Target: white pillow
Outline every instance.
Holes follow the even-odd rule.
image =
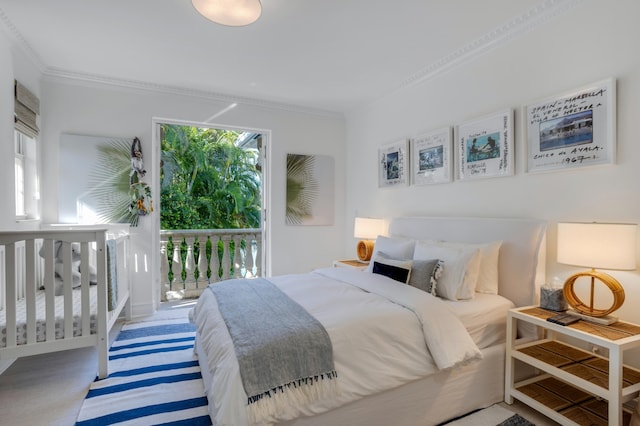
[[[378,252],[382,252],[391,259],[412,259],[415,245],[415,240],[400,238],[395,238],[382,236],[378,236],[375,243],[372,255],[372,259],[374,259]],[[368,272],[372,272],[373,266],[373,262],[370,262],[367,269]]]
[[[474,298],[475,289],[479,274],[481,255],[478,248],[464,247],[457,248],[451,247],[445,247],[438,243],[423,241],[418,241],[415,246],[414,256],[414,260],[418,260],[439,259],[444,261],[444,269],[437,285],[436,294],[440,297],[451,300],[463,300]]]
[[[478,248],[481,252],[481,261],[478,279],[475,290],[476,292],[490,294],[498,294],[498,269],[499,253],[502,241],[498,241],[481,244],[445,242],[441,241],[436,244],[446,247],[459,248]]]

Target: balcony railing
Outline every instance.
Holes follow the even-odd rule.
[[[198,297],[209,284],[229,278],[248,278],[262,276],[262,229],[210,229],[208,230],[164,230],[160,232],[161,252],[161,297],[163,301],[167,300]]]

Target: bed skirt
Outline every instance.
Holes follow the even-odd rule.
[[[476,362],[452,370],[442,371],[411,383],[352,402],[325,413],[310,417],[303,417],[278,424],[278,426],[309,426],[323,424],[347,424],[351,426],[387,426],[391,424],[397,426],[435,425],[477,409],[487,407],[504,399],[504,380],[505,344],[500,344],[482,350],[483,358]],[[202,353],[196,341],[195,349],[198,356],[207,394],[211,381],[206,355]]]

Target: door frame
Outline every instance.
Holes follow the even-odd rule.
[[[159,166],[151,168],[151,176],[153,188],[157,188],[156,203],[158,214],[154,215],[152,235],[152,253],[159,254],[152,257],[151,266],[151,274],[153,285],[153,305],[155,309],[159,308],[161,287],[160,283],[160,213],[161,209],[160,200],[160,181],[161,139],[160,124],[166,124],[204,128],[212,128],[240,132],[253,132],[262,134],[262,148],[260,152],[262,165],[261,194],[262,212],[261,216],[262,240],[262,248],[261,265],[263,276],[270,276],[271,260],[269,254],[271,250],[270,238],[271,226],[270,186],[271,178],[271,130],[246,127],[242,127],[206,122],[199,122],[156,117],[152,117],[152,164]]]

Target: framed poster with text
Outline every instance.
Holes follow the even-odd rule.
[[[390,187],[408,184],[408,140],[401,140],[382,146],[379,150],[378,161],[379,187]]]
[[[412,182],[416,185],[425,185],[450,182],[452,173],[451,156],[451,127],[447,127],[417,136],[411,140],[412,178]]]
[[[514,166],[513,117],[513,111],[509,109],[469,121],[459,125],[456,138],[458,165],[458,179],[463,180],[468,180],[492,177],[510,176],[514,174]]]
[[[539,172],[566,169],[605,164],[613,164],[615,160],[616,142],[615,115],[616,111],[615,80],[609,79],[523,107],[523,114],[526,120],[525,126],[527,146],[527,172]]]

